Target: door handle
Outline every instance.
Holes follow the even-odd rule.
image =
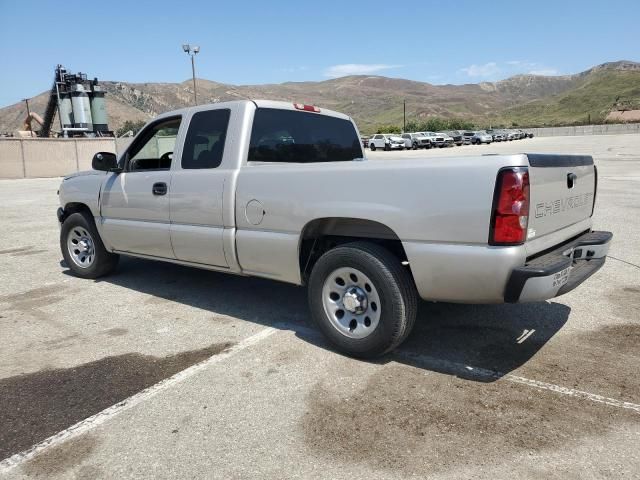
[[[165,195],[167,192],[167,184],[163,182],[157,182],[159,183],[154,183],[152,189],[152,193],[155,195]]]

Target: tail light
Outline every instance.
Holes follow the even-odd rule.
[[[497,178],[494,197],[489,240],[489,245],[518,245],[524,243],[527,235],[530,193],[529,176],[527,168],[508,168],[500,170]]]

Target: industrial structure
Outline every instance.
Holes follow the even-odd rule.
[[[76,74],[69,73],[63,65],[56,65],[54,81],[43,117],[28,110],[24,123],[24,131],[19,133],[23,136],[34,136],[30,123],[34,120],[41,125],[41,129],[35,134],[40,137],[52,137],[54,119],[57,111],[60,127],[60,135],[64,137],[74,136],[93,137],[113,137],[113,132],[109,130],[105,99],[105,92],[99,84],[98,79],[88,80],[86,74],[80,72]]]

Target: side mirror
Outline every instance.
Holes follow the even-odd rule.
[[[94,170],[105,171],[119,171],[117,160],[117,156],[113,153],[109,152],[99,152],[94,155],[92,162],[92,167]]]

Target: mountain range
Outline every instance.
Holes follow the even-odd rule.
[[[402,125],[404,101],[407,120],[425,120],[432,116],[448,118],[458,117],[470,120],[481,127],[496,125],[543,126],[603,121],[615,111],[640,109],[640,63],[629,61],[619,61],[602,64],[580,73],[560,76],[517,75],[501,81],[459,85],[438,85],[410,80],[377,76],[349,76],[323,81],[293,82],[259,85],[231,85],[203,79],[197,79],[198,104],[210,103],[245,98],[280,100],[312,104],[349,114],[355,119],[362,132],[369,133],[382,124]],[[127,120],[147,120],[160,113],[191,105],[193,98],[192,79],[181,83],[133,83],[110,81],[100,82],[107,93],[107,108],[110,118],[110,127],[115,130]],[[27,111],[23,102],[0,109],[0,132],[10,132],[20,127]],[[31,110],[43,114],[49,91],[30,99]]]

